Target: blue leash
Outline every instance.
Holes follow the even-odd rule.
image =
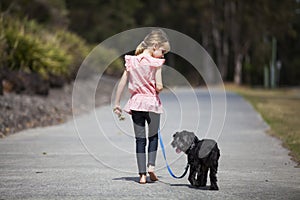
[[[174,174],[171,169],[167,161],[166,156],[165,149],[161,135],[160,130],[158,130],[158,134],[161,148],[162,148],[163,157],[164,157],[168,171],[170,175],[174,178],[179,179],[183,178],[186,174],[188,170],[189,166],[189,165],[188,163],[183,174],[180,176],[179,177],[175,175]]]

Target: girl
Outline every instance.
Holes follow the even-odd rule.
[[[125,106],[124,111],[132,115],[136,142],[136,154],[138,169],[140,177],[140,184],[146,184],[146,153],[145,149],[147,140],[146,139],[145,123],[148,122],[148,164],[147,162],[148,172],[152,181],[157,181],[158,179],[154,172],[154,169],[158,144],[158,132],[160,121],[160,115],[162,112],[162,105],[158,95],[163,88],[161,73],[161,67],[165,61],[162,56],[169,51],[170,47],[167,36],[160,28],[149,33],[137,47],[135,52],[135,56],[125,55],[125,66],[126,68],[118,85],[116,93],[114,112],[120,117],[122,113],[122,110],[120,106],[120,100],[121,96],[128,79],[129,81],[128,87],[131,97]]]

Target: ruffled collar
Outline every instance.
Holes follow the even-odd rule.
[[[142,54],[144,53],[140,54],[136,56],[138,61],[141,62],[142,59],[145,58],[150,62],[152,61],[163,60],[165,59],[155,58],[148,54]]]

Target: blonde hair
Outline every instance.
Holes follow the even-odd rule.
[[[143,53],[144,50],[150,47],[156,46],[157,45],[159,47],[163,47],[165,51],[164,53],[166,53],[170,51],[170,45],[166,34],[163,30],[159,29],[155,29],[157,30],[152,30],[137,47],[135,53],[135,55],[139,55],[139,54]]]

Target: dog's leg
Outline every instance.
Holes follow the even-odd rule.
[[[210,168],[210,181],[211,183],[210,190],[219,190],[217,183],[217,176],[216,176],[218,168],[218,163],[216,160],[214,163],[213,161],[213,165]]]
[[[209,168],[207,166],[203,165],[202,164],[201,171],[201,176],[199,177],[200,181],[200,187],[205,187],[207,183],[207,179],[208,173]]]
[[[195,166],[191,165],[190,167],[190,171],[188,179],[191,185],[195,186],[196,185],[196,181],[195,177],[197,172],[197,168]]]
[[[197,175],[195,176],[197,176],[195,185],[196,187],[200,187],[201,183],[201,177],[202,175],[200,174],[204,173],[202,171],[202,167],[200,164],[197,168]]]

